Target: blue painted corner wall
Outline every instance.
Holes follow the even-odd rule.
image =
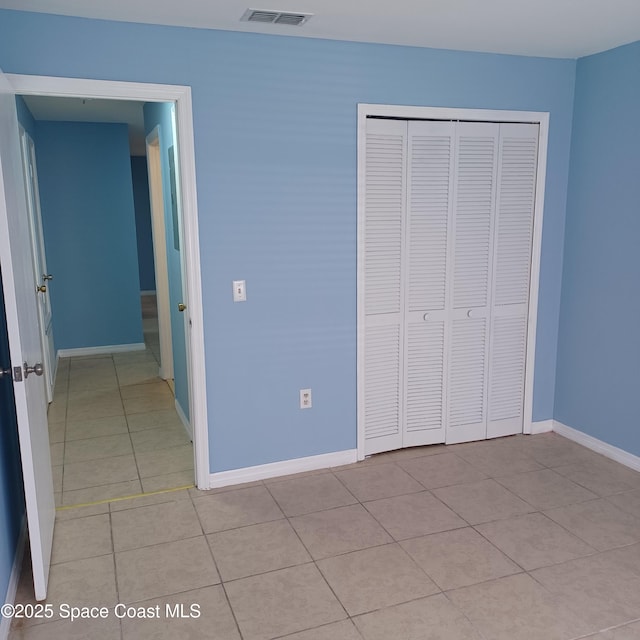
[[[178,304],[183,302],[181,255],[181,248],[176,249],[176,243],[180,248],[180,240],[174,237],[174,223],[172,209],[172,179],[170,174],[169,153],[174,153],[176,142],[176,134],[172,110],[174,105],[167,103],[145,103],[143,110],[146,136],[157,126],[158,134],[162,177],[165,223],[168,277],[169,283],[169,297],[175,393],[175,397],[186,418],[190,419],[188,378],[185,333],[185,315],[178,311]]]
[[[203,292],[211,471],[219,471],[354,448],[356,444],[356,115],[358,102],[542,111],[550,112],[550,124],[535,371],[534,420],[553,418],[562,260],[576,61],[484,54],[110,22],[0,10],[0,66],[6,72],[188,85],[192,88]],[[231,281],[246,278],[248,301],[233,304]],[[315,405],[309,412],[298,409],[298,389],[312,387]]]
[[[638,331],[640,266],[640,128],[638,121],[640,110],[640,42],[578,60],[564,259],[555,404],[555,419],[635,455],[640,455],[637,400],[640,387],[640,335]]]
[[[0,604],[5,602],[18,545],[19,537],[25,509],[16,416],[12,379],[3,375],[0,379]],[[11,366],[9,350],[2,279],[0,272],[0,368],[6,368]]]
[[[69,349],[139,343],[143,341],[134,206],[127,125],[120,124],[66,123],[37,121],[36,126],[37,138],[36,149],[47,265],[54,278],[50,285],[56,349]]]
[[[36,132],[36,122],[33,117],[22,96],[16,96],[16,105],[18,121],[34,141],[37,135]]]
[[[131,156],[131,167],[135,214],[138,263],[140,286],[141,291],[152,291],[156,289],[152,229],[147,164],[146,157],[142,156]]]

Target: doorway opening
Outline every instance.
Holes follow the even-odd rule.
[[[143,340],[123,347],[104,345],[82,351],[58,349],[59,361],[56,383],[56,392],[49,416],[54,485],[59,505],[77,504],[194,484],[201,488],[208,488],[209,471],[205,400],[201,298],[190,95],[188,88],[92,81],[12,76],[11,80],[18,94],[31,103],[39,96],[50,98],[74,98],[83,101],[106,99],[117,109],[119,99],[173,110],[173,144],[169,144],[175,171],[175,187],[160,184],[158,193],[174,193],[179,217],[178,222],[179,292],[168,293],[168,264],[155,265],[156,281],[165,281],[165,286],[152,289],[139,288],[139,311]],[[167,171],[163,171],[160,142],[163,135],[169,140],[169,132],[156,134],[156,177],[166,178]],[[174,367],[176,326],[182,327],[182,366]],[[55,274],[52,266],[53,317],[54,337],[56,328]],[[154,254],[168,234],[156,232],[153,239]],[[182,380],[182,402],[177,402],[176,369]],[[161,297],[166,317],[163,331],[158,309]],[[170,304],[177,295],[182,309],[172,314]],[[172,351],[162,350],[162,343],[171,345]]]

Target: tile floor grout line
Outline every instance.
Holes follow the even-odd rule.
[[[591,557],[603,552],[603,551],[599,549],[592,543],[588,541],[581,535],[568,529],[565,525],[555,520],[545,512],[560,509],[564,509],[575,505],[584,504],[595,501],[605,499],[605,498],[598,497],[598,498],[582,501],[545,510],[540,510],[541,514],[555,524],[560,527],[569,534],[576,537],[589,547],[594,550],[594,553],[583,557]],[[638,543],[636,541],[628,544],[631,545]],[[607,551],[617,548],[616,546],[611,549],[604,550]],[[621,546],[627,546],[626,544]]]
[[[358,638],[363,638],[355,624],[352,617],[348,617],[347,619],[343,619],[338,621],[334,621],[323,623],[323,624],[308,628],[301,631],[296,631],[283,635],[277,636],[270,640],[286,640],[298,634],[307,632],[308,631],[314,631],[322,629],[327,628],[332,625],[338,624],[345,621],[349,621],[352,625],[358,634]]]
[[[119,395],[127,428],[127,432],[132,453],[136,467],[136,470],[138,478],[138,482],[142,493],[144,493],[141,475],[137,457],[130,431],[129,426],[128,414],[125,407],[120,380],[115,362],[112,356],[112,360],[115,372]],[[145,337],[143,332],[143,338]],[[146,342],[145,347],[146,349]]]
[[[217,574],[220,579],[220,586],[221,588],[237,629],[239,635],[241,640],[244,638],[238,622],[237,618],[230,601],[220,569],[217,562],[207,534],[195,504],[193,496],[189,490],[188,497],[194,510],[198,522],[215,567]]]
[[[455,610],[458,611],[461,616],[468,621],[473,631],[477,633],[481,640],[493,640],[486,636],[482,629],[478,627],[464,611],[453,602],[446,591],[442,591],[442,594]]]
[[[73,509],[99,505],[104,504],[109,504],[113,502],[118,502],[158,495],[162,495],[189,489],[194,488],[194,485],[185,485],[185,486],[151,492],[134,494],[125,496],[111,498],[90,502],[71,505],[65,505],[57,508],[56,511],[65,511]],[[106,485],[97,485],[98,487],[103,486],[109,486],[110,483]],[[150,505],[142,505],[146,507]]]
[[[242,640],[244,637],[242,632],[234,609],[231,603],[223,578],[208,537],[209,534],[204,533],[204,528],[192,501],[192,505],[195,511],[202,530],[204,539],[213,561],[218,576],[220,580],[219,584],[221,588],[237,629],[239,635]]]
[[[313,564],[313,565],[332,594],[341,607],[347,618],[350,618],[349,612],[347,611],[345,606],[335,592],[333,588],[329,583],[326,577],[318,565],[316,558],[313,555],[310,550],[304,543],[299,533],[290,521],[289,517],[285,514],[283,509],[269,489],[269,487],[265,487],[269,494],[283,514],[286,521],[311,559],[311,563],[303,563],[306,564]],[[305,631],[305,629],[300,631]]]

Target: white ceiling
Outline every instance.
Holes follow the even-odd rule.
[[[575,58],[605,50],[640,39],[640,0],[214,0],[210,2],[193,0],[0,0],[0,8],[5,8],[121,21],[267,33],[322,38],[549,57]],[[239,21],[246,8],[311,13],[315,16],[301,27],[253,24]]]
[[[110,20],[298,36],[461,50],[551,57],[576,58],[605,50],[640,39],[640,0],[312,0],[213,0],[212,4],[197,0],[24,0],[0,0],[0,8],[4,8]],[[142,103],[105,100],[88,100],[29,96],[24,98],[36,120],[100,122],[123,122],[129,125],[130,144],[132,155],[144,155],[145,149]],[[301,27],[247,23],[239,20],[248,8],[315,14]]]

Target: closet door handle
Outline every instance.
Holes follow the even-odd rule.
[[[423,316],[423,320],[426,321],[428,321],[430,319],[430,315],[429,313],[425,313]]]
[[[467,315],[468,318],[473,318],[474,314],[473,309],[469,309],[471,310],[468,310]]]

